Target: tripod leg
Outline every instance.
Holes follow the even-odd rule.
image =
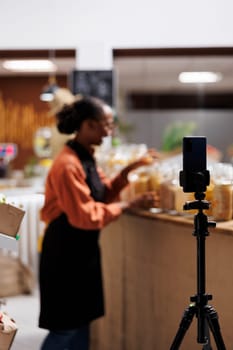
[[[216,311],[212,306],[208,305],[207,304],[205,308],[206,316],[207,320],[211,331],[214,337],[215,342],[218,350],[226,350],[226,348],[221,334],[220,327],[218,320],[218,315]]]
[[[170,350],[175,350],[179,349],[179,347],[191,323],[193,318],[196,311],[196,306],[194,305],[190,305],[189,307],[185,309],[182,319],[180,323],[179,328],[173,341],[172,346],[171,344]]]
[[[207,341],[206,345],[205,343],[202,349],[203,350],[212,350],[210,336],[209,327],[207,319],[205,319],[205,332],[207,340]]]

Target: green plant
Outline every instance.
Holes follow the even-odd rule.
[[[183,137],[188,135],[191,136],[193,132],[196,128],[196,123],[192,121],[188,122],[180,121],[175,121],[175,122],[168,124],[163,133],[162,138],[162,151],[171,151],[182,146],[182,143]]]

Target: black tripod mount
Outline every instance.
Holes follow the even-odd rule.
[[[204,200],[205,196],[204,192],[195,192],[195,201],[187,202],[184,205],[184,210],[194,209],[198,209],[198,213],[194,217],[194,230],[193,234],[196,238],[197,242],[197,294],[190,297],[191,303],[185,310],[175,337],[169,350],[177,350],[181,344],[184,337],[193,319],[194,315],[197,317],[197,342],[203,345],[203,350],[211,350],[212,348],[210,342],[210,330],[214,338],[218,350],[226,350],[223,339],[221,334],[220,327],[218,320],[218,315],[216,311],[212,306],[208,305],[208,301],[212,299],[212,295],[206,294],[205,287],[205,239],[209,234],[208,227],[216,227],[216,222],[208,222],[207,216],[203,212],[204,209],[208,209],[210,204],[208,201]]]

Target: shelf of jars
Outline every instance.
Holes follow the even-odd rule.
[[[152,208],[146,213],[150,216],[154,214],[166,214],[166,217],[180,217],[190,219],[195,214],[195,210],[184,211],[183,207],[185,202],[195,200],[194,193],[184,193],[182,188],[179,183],[179,174],[182,167],[182,154],[178,153],[170,156],[162,155],[161,158],[152,164],[130,173],[129,178],[129,185],[121,194],[122,199],[127,200],[132,199],[139,194],[149,191],[157,191],[160,198],[160,204],[158,208]],[[204,212],[209,218],[219,222],[231,221],[233,218],[233,167],[231,163],[220,162],[207,154],[207,168],[210,173],[210,183],[205,193],[205,200],[209,201],[211,207]],[[97,150],[96,155],[99,164],[109,176],[113,176],[126,165],[143,155],[147,150],[146,144],[124,144],[116,147],[108,148],[107,153],[105,148]]]

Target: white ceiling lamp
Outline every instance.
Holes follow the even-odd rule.
[[[182,83],[197,83],[195,84],[204,83],[215,83],[221,80],[222,78],[222,74],[220,73],[210,72],[206,71],[202,71],[200,72],[183,72],[179,74],[179,81]]]
[[[4,69],[15,72],[54,72],[57,70],[57,66],[51,60],[47,59],[18,59],[16,60],[7,60],[3,62],[3,65]]]

